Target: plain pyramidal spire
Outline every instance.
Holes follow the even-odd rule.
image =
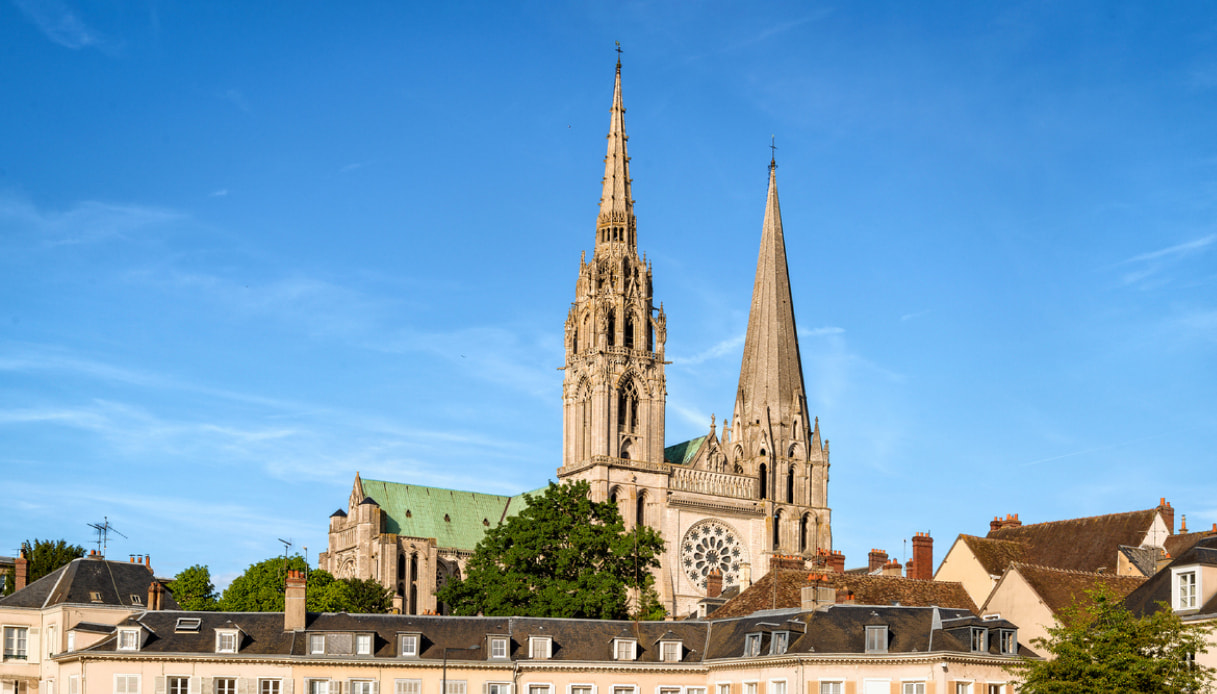
[[[739,398],[744,408],[743,417],[746,422],[763,418],[767,410],[780,421],[790,421],[796,402],[803,401],[804,387],[776,180],[776,157],[770,161],[767,199],[739,385]]]
[[[612,105],[601,200],[597,224],[597,245],[621,243],[631,248],[636,246],[636,229],[631,192],[631,185],[624,116],[625,112],[622,95],[620,49],[619,45]]]

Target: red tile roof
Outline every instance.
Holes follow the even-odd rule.
[[[975,613],[977,608],[960,583],[912,579],[894,576],[831,573],[823,575],[828,584],[839,590],[843,588],[852,592],[854,605],[868,605],[934,606],[965,609]],[[801,606],[802,588],[811,584],[806,570],[780,570],[775,601],[774,596],[773,572],[767,573],[755,583],[712,613],[711,617],[715,619],[744,616],[760,610],[775,608],[797,608]]]
[[[1016,542],[1025,546],[1020,558],[1010,555],[1007,565],[1012,561],[1021,561],[1042,566],[1093,573],[1102,569],[1112,573],[1117,569],[1118,549],[1121,545],[1136,547],[1142,544],[1158,513],[1157,508],[1137,511],[1002,528],[990,531],[985,539]],[[992,573],[997,573],[991,567],[985,566]]]

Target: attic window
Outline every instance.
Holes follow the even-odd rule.
[[[444,517],[444,521],[446,522],[450,522],[451,520],[449,514],[445,514]]]
[[[90,600],[95,603],[101,603],[103,600],[100,591],[90,591]]]
[[[987,629],[979,627],[972,627],[970,642],[972,652],[983,652],[987,650]]]
[[[1002,654],[1017,654],[1017,632],[1014,630],[1003,629],[999,631],[1000,650]]]
[[[758,633],[751,633],[745,635],[745,644],[743,656],[747,657],[752,657],[759,656],[761,647],[762,634]]]
[[[183,617],[178,619],[175,626],[175,632],[198,632],[201,625],[201,618],[187,618]]]
[[[614,639],[613,647],[614,659],[621,661],[631,661],[636,659],[636,651],[637,643],[635,639],[625,638]]]
[[[868,653],[886,653],[888,649],[888,628],[885,626],[865,626],[865,651]]]
[[[789,641],[789,632],[779,631],[772,634],[770,646],[770,655],[781,655],[787,652]]]
[[[120,629],[118,633],[117,650],[126,651],[132,651],[139,650],[139,629]]]
[[[215,653],[237,653],[238,631],[235,629],[216,630],[216,638]]]
[[[405,513],[405,517],[408,518],[412,518],[412,513],[408,508]]]
[[[483,525],[487,527],[491,526],[490,525],[489,519],[485,518],[483,520]]]
[[[682,643],[678,641],[662,641],[660,644],[660,659],[664,662],[679,662],[682,657]]]
[[[137,594],[130,594],[130,600],[132,605],[142,605],[142,597]]]

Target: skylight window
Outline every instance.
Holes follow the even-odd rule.
[[[201,625],[201,618],[192,618],[182,617],[177,620],[175,627],[175,632],[199,632]]]

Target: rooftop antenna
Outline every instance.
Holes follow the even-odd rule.
[[[86,524],[97,532],[98,536],[97,542],[98,550],[102,557],[106,556],[106,551],[108,547],[108,537],[109,533],[114,533],[126,539],[130,539],[127,536],[116,529],[109,523],[108,516],[104,518],[103,523],[92,523]]]
[[[287,569],[288,557],[288,553],[293,543],[291,539],[286,539],[278,538],[278,541],[284,545],[283,566],[283,570],[285,573]]]

